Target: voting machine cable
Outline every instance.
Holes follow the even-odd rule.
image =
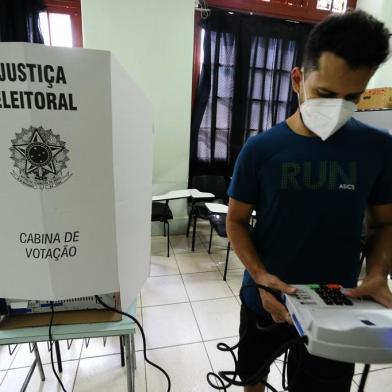
[[[307,340],[307,336],[299,336],[292,339],[280,346],[253,375],[242,381],[236,381],[236,379],[239,375],[238,370],[238,363],[234,351],[245,337],[247,332],[248,322],[245,312],[244,329],[238,343],[232,347],[230,347],[224,343],[218,343],[217,348],[221,351],[225,351],[230,352],[234,362],[235,367],[235,371],[219,371],[218,374],[210,371],[207,375],[207,381],[212,388],[225,391],[232,385],[239,386],[245,386],[260,383],[266,386],[273,392],[279,392],[272,385],[267,382],[264,376],[270,366],[280,355],[284,354],[286,355],[287,350]],[[243,294],[244,290],[251,288],[260,288],[270,293],[276,297],[278,296],[278,292],[266,286],[258,284],[253,284],[251,285],[244,285],[241,289],[239,294],[242,304],[248,308],[244,299]],[[283,324],[275,323],[270,326],[265,327],[257,324],[257,328],[261,331],[266,332],[270,332],[283,326]],[[299,373],[299,366],[291,382],[291,386],[295,382]],[[213,384],[211,380],[212,376],[220,385]],[[227,384],[224,383],[225,380]]]
[[[300,373],[302,361],[302,350],[300,350],[300,357],[295,361],[299,364],[289,385],[286,384],[286,378],[288,354],[289,350],[299,344],[307,342],[307,336],[299,336],[287,342],[277,349],[260,368],[254,374],[244,381],[236,381],[237,376],[239,376],[238,369],[238,362],[234,352],[244,338],[247,332],[247,317],[245,317],[244,324],[244,330],[237,344],[231,347],[224,343],[217,343],[217,349],[221,351],[230,352],[234,362],[235,367],[235,371],[219,371],[218,374],[210,371],[207,375],[207,381],[212,388],[225,391],[232,385],[241,386],[252,385],[257,383],[261,383],[269,388],[273,392],[278,391],[264,379],[263,376],[270,366],[280,355],[284,354],[282,377],[282,386],[284,391],[289,391],[296,381]],[[241,286],[240,294],[240,298],[243,305],[249,309],[243,297],[243,290],[250,288],[256,288],[265,290],[278,298],[278,292],[266,286],[258,284]],[[358,392],[363,392],[370,366],[365,365],[358,390]],[[275,323],[270,326],[262,327],[257,322],[256,326],[260,331],[267,332],[280,328],[283,324],[279,323]],[[321,382],[330,383],[335,383],[341,380],[325,380],[310,373],[306,372],[309,377],[316,378]],[[214,377],[220,385],[213,384],[210,377]],[[224,384],[223,380],[228,383]]]
[[[120,314],[129,318],[133,320],[134,322],[138,327],[141,333],[143,344],[143,352],[144,360],[149,364],[157,369],[163,373],[166,378],[168,383],[167,392],[170,392],[171,388],[171,381],[169,376],[165,370],[158,365],[154,363],[147,358],[146,351],[146,340],[143,328],[142,327],[136,318],[131,315],[127,313],[110,306],[104,303],[101,298],[97,295],[95,297],[98,303],[100,304],[107,309]]]
[[[53,358],[53,346],[54,342],[52,334],[52,328],[54,316],[54,306],[53,301],[50,302],[51,308],[51,317],[49,327],[49,334],[50,350],[50,354],[51,364],[52,370],[58,382],[61,387],[63,392],[67,392],[57,372],[56,371]]]

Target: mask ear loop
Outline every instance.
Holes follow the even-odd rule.
[[[300,92],[298,92],[297,95],[298,103],[299,115],[304,126],[306,127],[305,122],[304,122],[301,110],[300,96]],[[305,86],[305,80],[304,75],[305,73],[303,68],[301,69],[302,77],[302,83],[304,94],[304,98],[305,98],[304,102],[306,102],[307,98]]]
[[[305,80],[304,76],[305,74],[304,69],[301,69],[302,77],[302,83],[304,94],[305,101],[307,101],[308,100],[306,92],[305,84]],[[299,92],[298,94],[298,99],[299,97]]]

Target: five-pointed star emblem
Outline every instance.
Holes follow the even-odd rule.
[[[50,144],[45,141],[40,134],[36,128],[30,140],[27,144],[12,145],[16,150],[26,158],[25,174],[37,172],[39,177],[43,177],[44,171],[54,174],[57,174],[54,162],[54,158],[65,148],[63,147]]]

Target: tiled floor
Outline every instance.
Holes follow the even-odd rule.
[[[216,344],[222,341],[232,346],[238,341],[239,303],[238,295],[243,271],[242,265],[234,254],[230,255],[229,270],[226,283],[222,280],[225,256],[226,240],[214,237],[211,256],[207,253],[209,226],[199,223],[195,254],[190,251],[190,241],[184,236],[173,236],[171,240],[171,257],[166,258],[166,239],[162,237],[152,237],[151,273],[138,298],[137,316],[143,325],[147,340],[147,357],[161,366],[169,373],[172,383],[172,392],[206,392],[215,391],[206,383],[207,372],[232,369],[233,365],[230,354],[217,351]],[[68,392],[120,392],[126,390],[126,371],[120,366],[119,343],[118,338],[109,338],[104,346],[102,339],[91,339],[87,347],[84,341],[74,341],[70,351],[66,347],[66,343],[62,341],[62,353],[64,360],[64,371],[61,377]],[[0,392],[15,392],[19,390],[33,357],[27,345],[21,345],[11,357],[7,347],[0,347]],[[166,392],[166,380],[160,372],[144,362],[140,334],[136,334],[137,361],[136,392]],[[50,357],[45,343],[39,345],[47,380],[42,384],[36,371],[28,388],[29,392],[45,392],[60,391],[50,367]],[[367,383],[366,392],[386,392],[392,390],[392,367],[374,366]],[[281,389],[282,362],[278,359],[270,371],[269,382],[277,388]],[[357,366],[352,391],[357,391],[362,366]],[[243,391],[238,387],[232,387],[228,391]]]

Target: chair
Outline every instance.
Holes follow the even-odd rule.
[[[157,202],[152,201],[152,209],[151,218],[152,222],[157,221],[163,222],[164,228],[164,236],[166,236],[166,224],[167,226],[167,257],[171,256],[170,255],[170,229],[169,220],[173,219],[173,215],[172,212],[169,207],[169,200],[165,200],[167,201],[165,203]]]
[[[223,201],[227,200],[226,189],[226,182],[225,177],[221,176],[210,175],[194,176],[192,182],[192,188],[195,188],[202,192],[209,192],[215,194],[215,200],[219,199]],[[191,209],[189,214],[186,237],[189,237],[191,224],[193,219],[192,247],[192,251],[195,250],[196,228],[198,218],[208,220],[210,214],[209,210],[206,208],[205,203],[200,201],[200,198],[196,201],[192,199]]]
[[[211,249],[212,241],[213,230],[217,231],[216,232],[220,237],[227,238],[226,223],[226,214],[210,214],[209,219],[211,227],[209,243],[208,253],[211,253]],[[231,245],[229,240],[228,243],[226,254],[225,267],[224,273],[223,280],[226,281],[229,257]]]

